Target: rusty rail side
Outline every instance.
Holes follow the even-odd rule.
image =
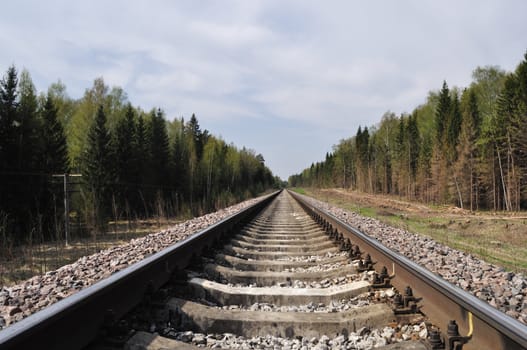
[[[449,283],[443,279],[405,257],[385,247],[381,243],[329,213],[309,203],[304,196],[288,191],[308,213],[319,215],[353,243],[360,246],[361,250],[369,253],[379,269],[386,265],[390,273],[396,273],[391,282],[399,291],[403,291],[406,286],[411,286],[415,296],[424,298],[420,304],[423,312],[433,323],[441,328],[442,334],[446,333],[448,321],[455,320],[458,324],[461,335],[466,335],[469,331],[469,312],[473,315],[473,332],[471,340],[462,348],[466,350],[490,349],[495,350],[527,349],[527,326],[494,308],[471,294]]]
[[[28,317],[0,331],[0,349],[80,349],[89,344],[99,333],[105,321],[105,317],[110,309],[114,317],[118,319],[140,303],[148,289],[157,290],[169,280],[174,272],[185,268],[194,256],[199,256],[203,250],[213,245],[217,240],[221,240],[235,225],[251,217],[260,211],[278,195],[278,191],[265,197],[260,201],[245,209],[149,257],[126,268],[103,280]]]

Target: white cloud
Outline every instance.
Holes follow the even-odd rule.
[[[217,133],[228,134],[219,121],[229,125],[237,120],[267,121],[279,125],[290,123],[327,134],[327,138],[311,138],[319,149],[331,150],[331,144],[322,144],[354,133],[359,124],[368,125],[376,123],[385,111],[408,112],[424,101],[429,90],[439,88],[444,78],[451,85],[466,86],[470,81],[472,69],[479,65],[495,64],[512,70],[526,51],[525,43],[527,3],[521,0],[501,1],[497,0],[426,3],[405,0],[362,3],[343,1],[324,3],[312,1],[251,1],[237,0],[196,2],[100,0],[86,2],[21,0],[5,3],[0,14],[1,70],[13,63],[30,71],[38,88],[43,90],[59,78],[65,83],[71,96],[79,98],[95,77],[103,75],[107,84],[123,86],[133,103],[147,109],[158,106],[164,108],[169,116],[187,116],[195,112],[203,124],[212,123],[218,127]],[[284,168],[291,162],[283,161],[285,156],[269,149],[274,154],[263,154],[270,163],[280,164],[278,171],[282,176],[302,169]],[[306,142],[299,137],[295,140],[275,140],[275,146],[285,150],[288,143],[302,144]],[[263,140],[252,148],[267,149]],[[248,127],[246,133],[256,132]]]

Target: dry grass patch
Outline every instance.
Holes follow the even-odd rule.
[[[326,189],[322,190],[304,189],[307,194],[320,200],[345,209],[356,212],[362,215],[375,218],[386,224],[430,237],[449,246],[475,255],[510,270],[527,273],[527,212],[516,213],[483,211],[473,212],[454,207],[425,205],[421,203],[406,201],[390,196],[379,196],[337,189]]]
[[[88,237],[73,237],[66,246],[63,240],[38,244],[27,244],[15,247],[0,249],[0,286],[8,286],[23,281],[36,275],[43,274],[75,261],[81,257],[93,254],[102,250],[126,244],[132,239],[138,238],[184,221],[180,219],[166,220],[151,219],[153,220],[145,220],[110,222],[108,226],[109,232]]]

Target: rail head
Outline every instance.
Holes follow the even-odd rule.
[[[424,285],[428,286],[445,298],[441,300],[426,300],[426,294],[424,303],[431,302],[441,303],[446,300],[459,306],[466,314],[471,313],[475,319],[489,326],[489,329],[495,329],[499,334],[503,335],[503,339],[497,341],[503,349],[527,349],[527,326],[498,310],[471,294],[452,284],[402,255],[384,246],[377,240],[364,233],[338,218],[334,215],[314,205],[305,199],[308,197],[289,191],[293,196],[308,212],[312,212],[322,216],[335,227],[348,232],[362,242],[376,250],[376,257],[382,256],[382,261],[390,261],[400,269],[405,269],[407,273]],[[437,309],[445,310],[445,305],[438,305]],[[454,313],[451,319],[456,318]],[[489,334],[483,335],[490,338]],[[397,270],[395,280],[396,281],[397,277]]]
[[[281,191],[276,191],[264,197],[255,203],[237,213],[233,214],[214,224],[169,247],[162,250],[70,296],[55,303],[0,331],[0,349],[29,349],[34,348],[57,349],[79,349],[85,347],[96,337],[104,323],[109,309],[118,319],[140,302],[151,285],[155,290],[167,282],[175,271],[185,268],[193,255],[200,254],[206,247],[210,247],[222,232],[230,229],[240,221],[259,211],[277,196]]]

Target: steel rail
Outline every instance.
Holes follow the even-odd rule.
[[[527,326],[498,310],[471,294],[449,283],[443,279],[405,257],[383,246],[380,242],[355,228],[322,209],[314,206],[301,195],[288,191],[309,214],[317,214],[355,244],[359,245],[361,250],[369,253],[378,268],[385,266],[396,275],[391,282],[400,292],[407,286],[411,286],[415,296],[422,297],[422,311],[433,322],[441,328],[442,332],[446,333],[447,325],[450,320],[456,320],[461,335],[466,335],[473,326],[472,338],[462,348],[466,350],[487,349],[498,350],[527,349]]]
[[[184,269],[194,257],[199,256],[202,252],[224,238],[234,226],[258,213],[278,195],[280,190],[263,198],[258,202],[241,211],[226,218],[161,251],[150,256],[77,293],[58,302],[0,331],[0,349],[79,349],[85,347],[97,337],[106,320],[109,310],[117,320],[141,302],[147,292],[151,290],[156,290],[169,281],[174,272]]]

